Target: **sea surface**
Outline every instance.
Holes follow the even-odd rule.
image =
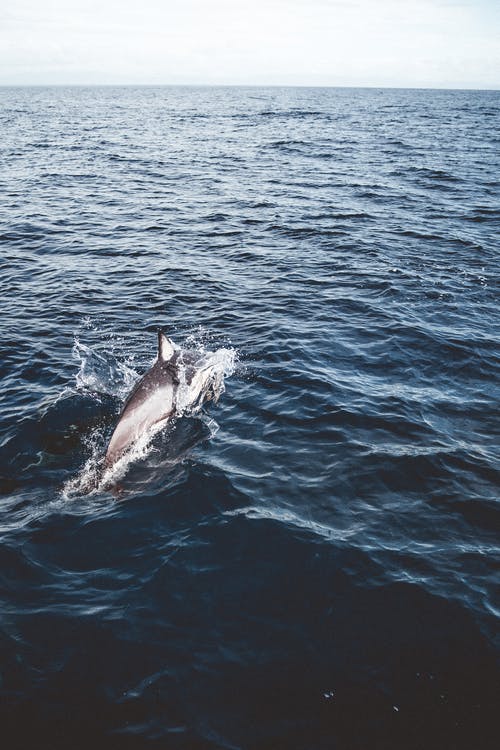
[[[5,750],[36,748],[295,750],[485,750],[498,740],[499,494],[500,260],[500,92],[297,88],[58,88],[0,88],[0,250],[1,274],[0,371],[0,729]],[[184,416],[153,439],[127,464],[116,487],[85,491],[85,473],[100,460],[126,395],[154,359],[159,327],[179,345],[219,357],[226,391],[198,416]]]

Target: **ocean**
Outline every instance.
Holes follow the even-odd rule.
[[[496,747],[500,685],[498,664],[500,279],[500,92],[480,91],[219,87],[0,88],[0,253],[2,290],[0,332],[0,710],[2,745],[10,750],[70,748],[285,750],[480,750]],[[215,352],[223,366],[225,393],[196,416],[184,416],[153,439],[123,469],[119,489],[84,490],[86,472],[99,461],[128,391],[155,358],[158,328],[183,347]]]

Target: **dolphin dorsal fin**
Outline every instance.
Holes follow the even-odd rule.
[[[162,331],[158,331],[158,361],[167,362],[171,360],[175,352],[174,346],[171,340],[164,335]]]

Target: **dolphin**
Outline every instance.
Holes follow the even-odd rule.
[[[156,361],[137,383],[125,401],[119,419],[111,436],[104,459],[104,471],[112,468],[117,461],[129,451],[140,437],[153,427],[165,425],[176,416],[187,412],[192,413],[200,409],[204,402],[212,398],[216,401],[222,389],[222,376],[208,357],[201,358],[193,353],[181,350],[160,330],[158,336],[158,352]]]

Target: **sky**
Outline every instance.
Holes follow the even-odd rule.
[[[0,85],[65,84],[207,84],[368,86],[500,89],[500,2],[496,0],[0,0]]]

